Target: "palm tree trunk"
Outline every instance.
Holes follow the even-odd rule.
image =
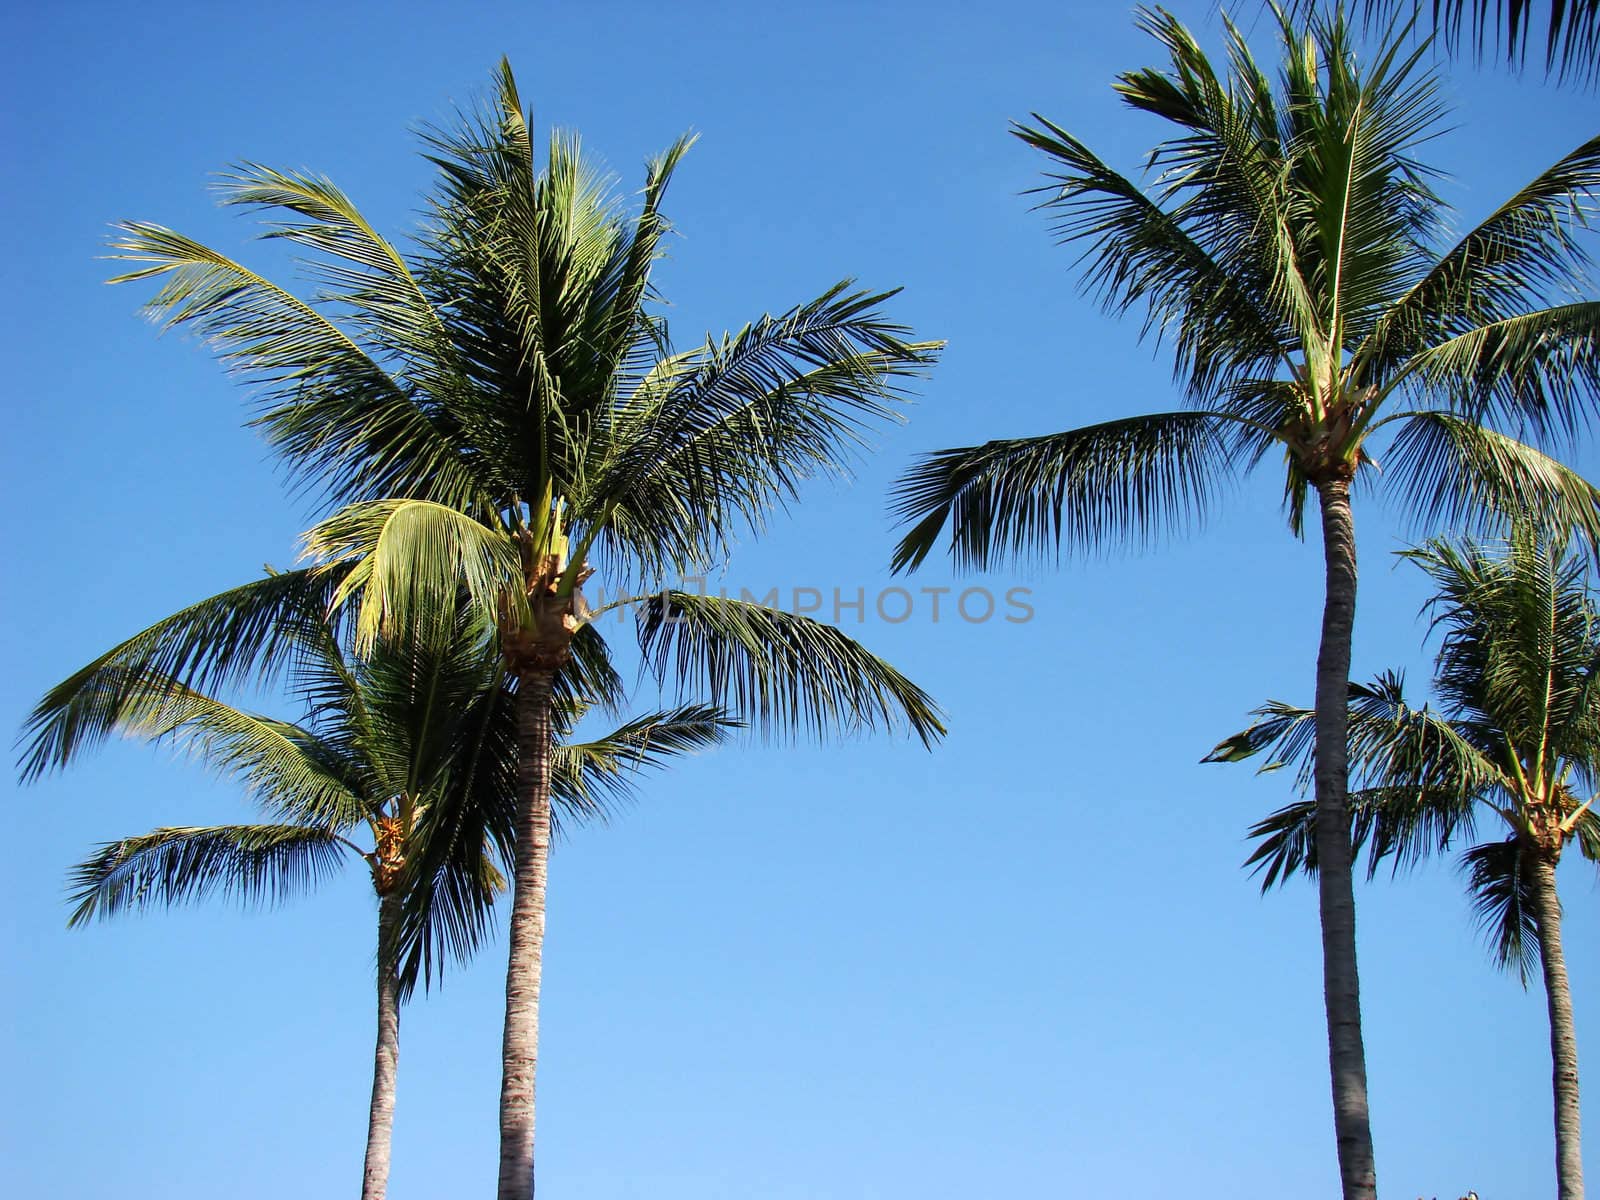
[[[535,1082],[538,1048],[538,1014],[541,982],[547,864],[550,840],[550,801],[553,668],[524,671],[518,683],[518,808],[503,1051],[503,1076],[500,1109],[501,1147],[498,1200],[532,1200],[534,1187]]]
[[[1583,1200],[1579,1090],[1576,1035],[1561,936],[1561,909],[1555,886],[1555,865],[1546,855],[1534,853],[1531,871],[1549,1021],[1553,1074],[1554,1112],[1558,1200]]]
[[[1320,917],[1323,949],[1324,991],[1337,1148],[1343,1200],[1374,1200],[1376,1193],[1375,1163],[1371,1135],[1358,983],[1347,768],[1348,692],[1357,579],[1349,478],[1335,477],[1318,483],[1325,556],[1326,592],[1316,682],[1316,752],[1314,774]]]
[[[378,1023],[362,1194],[362,1200],[384,1200],[389,1173],[399,1045],[399,985],[396,967],[395,944],[401,912],[401,900],[398,893],[389,893],[380,898],[378,949]]]

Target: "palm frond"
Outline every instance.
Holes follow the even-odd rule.
[[[120,643],[51,689],[32,711],[19,736],[21,774],[26,781],[64,765],[111,733],[131,706],[144,707],[152,701],[152,681],[170,680],[174,686],[209,691],[247,683],[267,686],[310,645],[321,640],[331,599],[346,580],[343,567],[321,573],[309,570],[279,572],[197,602]]]
[[[1284,359],[1287,329],[1238,275],[1213,258],[1197,232],[1186,229],[1182,214],[1168,211],[1127,178],[1111,169],[1078,139],[1054,123],[1034,113],[1035,126],[1013,125],[1012,134],[1057,162],[1063,170],[1046,173],[1050,183],[1035,190],[1045,196],[1040,206],[1058,217],[1052,231],[1064,244],[1090,243],[1078,261],[1085,290],[1098,297],[1107,311],[1119,314],[1142,306],[1145,312],[1143,334],[1172,340],[1177,376],[1186,377],[1191,394],[1204,395],[1219,381],[1269,371]],[[1151,91],[1166,91],[1162,76],[1148,81]]]
[[[382,638],[415,627],[453,623],[462,588],[482,613],[507,613],[515,622],[527,623],[528,605],[520,555],[512,538],[444,505],[415,500],[388,500],[347,506],[308,531],[304,537],[305,556],[320,560],[321,569],[343,568],[347,573],[331,599],[335,608],[360,598],[355,634],[358,652],[366,653]]]
[[[611,537],[629,561],[648,573],[723,557],[738,527],[760,529],[771,506],[796,499],[800,483],[816,476],[842,474],[874,423],[896,419],[907,396],[902,381],[931,367],[942,343],[910,341],[908,328],[886,321],[879,310],[894,294],[851,291],[847,281],[777,317],[769,316],[690,352],[666,358],[647,374],[608,432],[618,451],[595,480],[589,508],[603,507],[609,515]]]
[[[1015,559],[1156,538],[1163,533],[1182,531],[1205,517],[1219,489],[1230,481],[1235,469],[1223,431],[1225,422],[1209,413],[1179,412],[1126,418],[1063,433],[999,441],[925,455],[894,487],[891,510],[901,523],[915,523],[896,548],[892,562],[896,572],[916,568],[947,534],[950,553],[961,567],[984,569]]]
[[[298,825],[236,825],[226,826],[160,828],[147,834],[107,843],[72,871],[70,901],[75,905],[69,925],[152,904],[170,905],[215,894],[250,902],[276,902],[311,887],[339,867],[350,846],[326,828]]]
[[[333,499],[346,501],[398,495],[428,496],[460,508],[482,508],[486,495],[470,464],[427,407],[367,349],[315,307],[221,253],[163,227],[142,222],[120,224],[112,258],[144,265],[111,280],[116,283],[162,277],[163,284],[145,310],[165,326],[193,328],[226,366],[242,375],[258,391],[258,423],[301,480],[317,479]]]
[[[1463,853],[1461,865],[1467,880],[1474,913],[1497,966],[1507,970],[1515,970],[1524,987],[1538,969],[1539,943],[1533,882],[1525,867],[1522,850],[1516,838],[1473,846]]]
[[[1517,520],[1530,520],[1561,541],[1575,531],[1600,553],[1600,489],[1574,471],[1532,447],[1463,418],[1439,411],[1405,414],[1389,460],[1390,485],[1400,489],[1408,516],[1421,527],[1504,532]]]
[[[821,738],[875,729],[907,728],[928,747],[946,733],[940,712],[926,692],[837,629],[806,617],[723,597],[664,591],[639,606],[637,618],[641,645],[655,675],[682,691],[699,694],[765,735],[788,736],[804,733]]]
[[[581,742],[566,742],[555,747],[552,775],[552,796],[564,817],[605,818],[614,806],[634,799],[640,769],[664,767],[674,757],[717,745],[742,725],[714,705],[690,704],[637,717],[597,739]]]
[[[1593,424],[1596,406],[1600,404],[1600,301],[1583,301],[1517,314],[1461,330],[1415,354],[1406,365],[1414,386],[1449,403],[1453,411],[1472,420],[1491,420],[1517,434],[1570,443]]]
[[[1592,261],[1577,233],[1587,225],[1600,192],[1600,138],[1591,138],[1538,175],[1463,237],[1433,265],[1384,316],[1356,357],[1369,360],[1377,378],[1385,378],[1415,353],[1435,343],[1522,316],[1529,311],[1546,307],[1551,296],[1568,290],[1588,273]]]

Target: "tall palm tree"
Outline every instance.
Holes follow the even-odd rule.
[[[304,612],[288,633],[300,643],[291,679],[308,712],[304,725],[256,715],[152,670],[131,681],[117,665],[95,672],[79,692],[110,687],[122,695],[113,721],[82,738],[63,738],[63,710],[40,706],[26,734],[25,778],[65,766],[112,732],[188,746],[208,765],[238,780],[271,820],[267,823],[160,828],[103,844],[73,874],[73,925],[130,909],[222,894],[248,901],[282,900],[353,858],[366,863],[378,901],[376,1046],[362,1189],[363,1200],[381,1200],[387,1188],[398,1060],[400,1004],[420,979],[430,979],[447,958],[467,958],[485,933],[512,849],[516,803],[514,687],[482,627],[458,620],[448,638],[386,644],[365,662],[349,659],[320,613]],[[715,707],[691,705],[635,718],[594,742],[563,739],[554,752],[552,794],[558,808],[570,818],[591,819],[631,792],[634,768],[661,765],[671,755],[712,745],[730,726]],[[558,709],[557,725],[564,735],[582,714],[583,703],[569,697]]]
[[[1470,846],[1460,856],[1474,904],[1500,966],[1517,969],[1525,986],[1537,956],[1546,992],[1552,1056],[1557,1183],[1559,1200],[1583,1200],[1576,1036],[1561,937],[1561,908],[1555,884],[1555,870],[1569,842],[1591,860],[1600,859],[1600,815],[1594,808],[1600,783],[1600,599],[1588,588],[1583,562],[1523,530],[1502,550],[1437,539],[1406,555],[1430,575],[1438,589],[1429,606],[1444,635],[1436,658],[1434,689],[1443,711],[1408,706],[1396,672],[1350,689],[1350,756],[1363,786],[1351,796],[1351,840],[1356,851],[1369,846],[1369,877],[1387,856],[1399,867],[1473,835],[1479,815],[1501,825],[1505,837]],[[1220,744],[1206,761],[1237,761],[1268,752],[1268,769],[1298,761],[1303,789],[1317,739],[1312,711],[1274,702],[1256,711],[1257,722]],[[1314,804],[1302,802],[1283,808],[1251,829],[1259,843],[1248,861],[1264,874],[1264,890],[1298,872],[1318,871]]]
[[[673,350],[650,278],[668,227],[660,205],[689,138],[649,163],[636,210],[623,206],[572,137],[556,133],[541,166],[510,68],[502,63],[492,104],[426,136],[439,182],[408,252],[380,236],[330,181],[246,164],[221,182],[223,201],[268,213],[269,234],[303,250],[323,289],[307,302],[224,255],[158,225],[127,223],[114,247],[137,267],[121,279],[162,279],[148,310],[160,321],[197,331],[262,397],[258,425],[301,478],[320,479],[329,498],[346,506],[308,535],[315,566],[284,586],[317,591],[337,607],[360,600],[356,625],[360,653],[455,603],[460,588],[495,621],[500,654],[517,685],[519,771],[501,1108],[500,1197],[525,1200],[533,1194],[534,1085],[552,773],[553,691],[576,656],[598,665],[606,654],[581,586],[597,568],[607,570],[608,595],[652,589],[634,611],[648,658],[670,681],[777,735],[903,727],[929,744],[944,732],[935,706],[922,690],[832,626],[744,601],[654,589],[672,574],[723,562],[742,528],[756,530],[812,476],[840,473],[872,424],[897,417],[906,379],[932,365],[939,343],[918,342],[879,314],[888,297],[836,285],[814,299],[687,350]],[[124,650],[227,676],[273,661],[270,588],[192,611]],[[113,695],[70,719],[94,724],[121,701]],[[208,652],[203,636],[211,624],[224,635]]]
[[[912,526],[895,553],[896,568],[914,568],[945,539],[959,566],[981,569],[1012,558],[1147,539],[1204,517],[1230,481],[1281,454],[1288,521],[1298,535],[1311,502],[1323,533],[1326,587],[1315,695],[1322,753],[1316,764],[1324,982],[1339,1160],[1345,1200],[1373,1196],[1375,1183],[1361,1030],[1346,798],[1345,697],[1356,596],[1356,559],[1350,497],[1356,478],[1373,478],[1379,434],[1394,433],[1382,481],[1421,519],[1473,523],[1524,510],[1550,524],[1575,526],[1600,544],[1600,490],[1504,428],[1555,446],[1578,431],[1600,396],[1600,302],[1571,297],[1587,265],[1576,232],[1600,182],[1600,138],[1590,140],[1541,174],[1452,246],[1439,244],[1445,214],[1413,149],[1435,131],[1440,113],[1433,76],[1395,42],[1359,66],[1342,16],[1318,21],[1306,33],[1282,23],[1282,80],[1276,87],[1231,26],[1226,76],[1218,73],[1189,32],[1170,14],[1144,11],[1139,21],[1170,55],[1170,67],[1122,74],[1116,89],[1127,104],[1177,127],[1150,155],[1155,187],[1147,193],[1059,126],[1041,118],[1013,132],[1055,162],[1042,206],[1059,215],[1061,240],[1083,246],[1082,283],[1116,313],[1142,309],[1145,334],[1170,338],[1188,409],[1125,418],[1047,436],[994,441],[925,456],[896,487],[897,513]]]

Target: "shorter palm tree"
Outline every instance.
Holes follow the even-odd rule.
[[[1554,872],[1567,844],[1575,842],[1587,859],[1600,859],[1600,817],[1594,808],[1600,779],[1600,602],[1588,585],[1583,561],[1523,530],[1501,550],[1437,539],[1407,553],[1438,585],[1428,607],[1442,636],[1433,685],[1443,711],[1408,706],[1396,672],[1350,687],[1349,754],[1362,786],[1351,794],[1352,845],[1368,849],[1369,877],[1386,857],[1398,868],[1473,834],[1477,817],[1492,814],[1505,836],[1469,846],[1460,856],[1476,914],[1491,941],[1496,962],[1527,981],[1536,962],[1542,965],[1551,1039],[1559,1200],[1580,1200],[1583,1196],[1576,1041]],[[1218,745],[1205,761],[1236,761],[1268,752],[1267,771],[1298,761],[1302,792],[1309,783],[1316,741],[1313,711],[1273,701],[1255,712],[1256,723]],[[1251,828],[1258,845],[1246,863],[1264,874],[1264,890],[1298,872],[1316,873],[1315,804],[1308,798],[1280,810]]]
[[[90,676],[83,691],[105,685],[123,697],[115,719],[86,739],[59,739],[61,719],[36,719],[26,776],[63,764],[110,731],[192,747],[207,764],[240,781],[265,811],[266,823],[161,828],[103,844],[73,871],[73,925],[131,909],[222,894],[246,900],[282,900],[355,858],[366,863],[378,901],[377,975],[378,1023],[362,1200],[382,1200],[387,1184],[397,1072],[400,1005],[419,979],[429,982],[446,959],[464,960],[483,938],[513,850],[516,784],[515,689],[485,628],[460,619],[449,636],[387,644],[365,662],[346,659],[335,630],[318,621],[300,622],[292,682],[306,703],[309,719],[301,726],[243,711],[168,675],[148,671],[132,682],[116,664]],[[573,742],[568,736],[589,705],[568,690],[558,703],[551,792],[558,812],[575,819],[595,818],[632,793],[635,767],[662,765],[669,756],[714,744],[733,725],[714,707],[694,704],[637,717],[595,741]]]

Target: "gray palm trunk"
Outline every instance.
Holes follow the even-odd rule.
[[[1338,477],[1317,482],[1325,554],[1326,590],[1316,681],[1316,752],[1314,770],[1320,920],[1322,932],[1324,985],[1334,1117],[1343,1200],[1376,1200],[1376,1173],[1370,1125],[1357,967],[1347,762],[1348,694],[1357,581],[1355,547],[1348,478]]]
[[[541,983],[547,870],[551,826],[550,805],[553,669],[532,669],[521,674],[518,687],[518,810],[516,822],[515,873],[511,918],[503,1050],[503,1074],[500,1107],[499,1200],[532,1200],[534,1193],[535,1080],[538,1051],[538,1015]]]
[[[1582,1166],[1578,1066],[1575,1027],[1561,936],[1561,908],[1555,885],[1555,863],[1547,856],[1536,851],[1528,854],[1534,899],[1549,1022],[1552,1061],[1558,1200],[1583,1200],[1584,1190]]]
[[[377,1009],[378,1023],[362,1191],[362,1200],[384,1200],[390,1170],[392,1135],[399,1048],[399,987],[395,949],[401,912],[401,897],[392,892],[380,897],[378,942]]]

